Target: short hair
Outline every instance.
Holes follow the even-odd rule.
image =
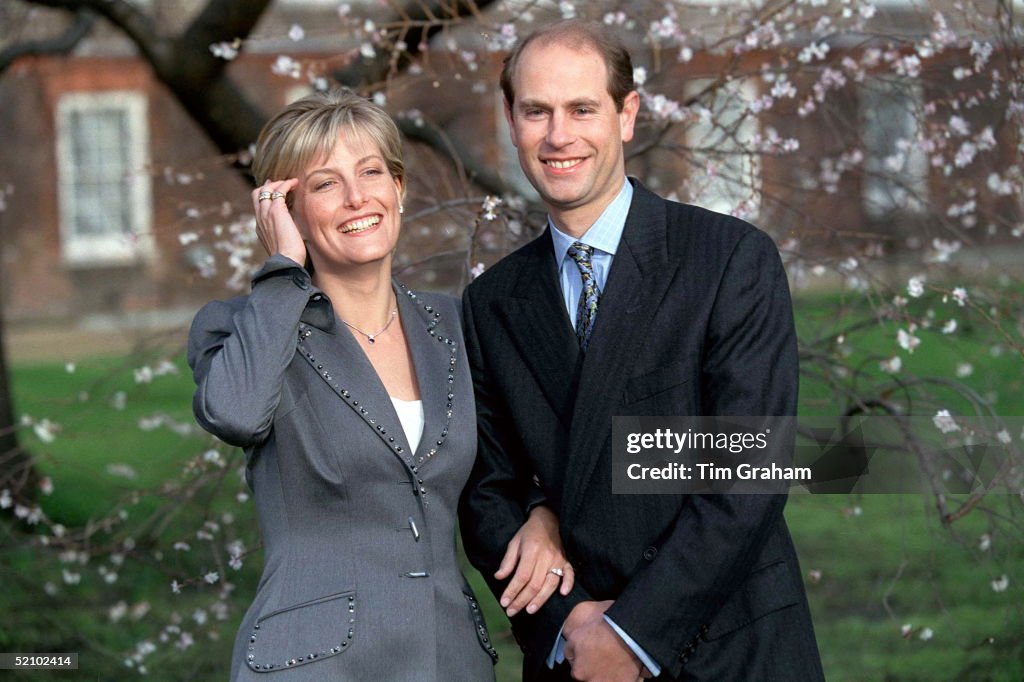
[[[264,126],[258,138],[253,158],[252,171],[258,184],[296,177],[311,163],[330,154],[341,135],[346,131],[375,143],[379,150],[392,177],[401,181],[405,192],[405,172],[400,133],[393,119],[382,109],[368,100],[345,88],[336,88],[325,92],[317,92],[299,99],[285,107]]]
[[[601,57],[605,64],[608,75],[608,91],[614,102],[617,110],[621,112],[626,96],[635,89],[631,56],[619,37],[600,22],[578,19],[568,19],[540,28],[521,41],[505,59],[500,82],[507,105],[511,108],[515,101],[514,78],[524,51],[531,44],[562,44],[575,49],[592,49]]]

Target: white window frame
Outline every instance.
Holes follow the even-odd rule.
[[[755,220],[762,209],[762,165],[760,156],[752,151],[742,152],[743,148],[749,150],[761,127],[760,122],[747,106],[759,96],[758,86],[750,79],[736,79],[724,84],[715,95],[729,97],[729,106],[734,102],[743,104],[742,110],[736,110],[734,116],[743,117],[736,132],[736,140],[724,140],[730,147],[738,143],[740,148],[722,150],[736,152],[737,164],[718,162],[719,166],[732,166],[729,171],[738,171],[738,177],[720,176],[714,179],[703,179],[691,170],[689,186],[700,186],[703,182],[703,189],[687,199],[707,209],[731,215],[741,199],[747,202],[750,209],[744,214],[744,219]],[[687,126],[685,140],[695,162],[693,168],[698,174],[703,172],[705,161],[713,157],[713,153],[701,153],[701,149],[722,149],[722,142],[714,138],[725,135],[723,125],[731,127],[735,120],[721,121],[722,104],[715,102],[710,108],[713,118],[711,123],[697,122]],[[688,82],[685,88],[686,97],[693,97],[711,83],[711,79],[695,79]]]
[[[58,184],[60,216],[61,253],[65,264],[74,267],[98,267],[114,265],[130,265],[153,259],[155,247],[151,229],[152,221],[151,182],[147,169],[149,155],[148,106],[146,95],[140,92],[125,90],[65,94],[59,100],[56,113]],[[121,109],[126,115],[127,135],[123,141],[127,154],[127,189],[131,221],[129,235],[85,235],[76,233],[75,224],[79,209],[75,188],[80,170],[74,164],[71,116],[77,112],[111,108]]]
[[[860,136],[865,153],[864,166],[865,174],[861,183],[861,201],[864,214],[877,220],[895,212],[922,213],[929,201],[929,164],[927,155],[920,145],[921,129],[919,117],[923,107],[923,94],[919,85],[903,83],[886,83],[872,78],[861,85],[858,94]],[[886,97],[901,99],[905,105],[899,113],[905,117],[899,122],[903,130],[900,138],[911,146],[903,151],[896,148],[897,140],[891,140],[884,154],[876,154],[882,150],[869,148],[869,118],[876,116],[881,109],[880,100]],[[887,176],[900,176],[905,179],[900,185],[887,181]],[[902,165],[897,169],[890,166],[898,160]]]

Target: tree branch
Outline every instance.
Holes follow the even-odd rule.
[[[27,0],[34,4],[71,11],[90,10],[104,17],[125,33],[138,47],[148,61],[153,61],[157,54],[163,47],[151,18],[125,0]]]
[[[452,161],[463,169],[468,180],[493,195],[503,195],[510,191],[509,185],[502,180],[499,175],[483,165],[464,147],[455,143],[451,138],[435,127],[426,125],[418,126],[409,118],[398,118],[396,122],[400,130],[406,138],[423,143],[452,159]]]
[[[70,53],[89,32],[94,24],[95,20],[95,15],[84,9],[76,11],[74,23],[61,35],[47,40],[33,41],[13,45],[4,50],[0,51],[0,74],[4,73],[14,61],[23,56],[52,54],[57,55],[64,55]]]
[[[357,60],[331,73],[334,80],[350,87],[363,83],[376,83],[384,80],[392,70],[403,72],[422,51],[422,46],[428,43],[432,37],[444,29],[450,21],[469,15],[478,15],[480,10],[494,4],[494,0],[435,0],[431,2],[417,2],[413,8],[396,7],[392,16],[381,21],[383,25],[394,24],[400,27],[395,36],[395,42],[401,40],[406,46],[394,61],[390,50],[379,50],[371,60]]]

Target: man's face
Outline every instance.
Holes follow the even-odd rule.
[[[522,54],[514,76],[515,101],[511,110],[506,109],[513,144],[517,147],[519,160],[524,172],[556,219],[571,212],[594,220],[621,189],[624,174],[623,143],[631,140],[639,102],[636,92],[629,94],[620,113],[608,91],[608,73],[602,57],[591,48],[574,49],[557,43],[532,44]]]

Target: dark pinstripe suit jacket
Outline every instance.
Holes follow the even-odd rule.
[[[470,285],[464,296],[464,322],[478,411],[479,453],[460,512],[468,556],[486,577],[493,574],[510,536],[519,528],[534,475],[547,502],[559,515],[563,541],[577,572],[577,587],[567,598],[555,597],[535,615],[517,615],[512,626],[526,655],[526,679],[569,679],[565,666],[551,674],[542,665],[569,610],[582,599],[616,600],[608,614],[661,665],[664,679],[765,680],[820,680],[822,672],[797,559],[783,516],[785,496],[720,496],[612,495],[611,490],[611,416],[617,415],[793,415],[797,400],[797,351],[788,285],[772,239],[745,222],[695,207],[663,200],[634,181],[635,191],[620,246],[606,282],[588,352],[581,356],[563,303],[549,233],[511,254]]]

